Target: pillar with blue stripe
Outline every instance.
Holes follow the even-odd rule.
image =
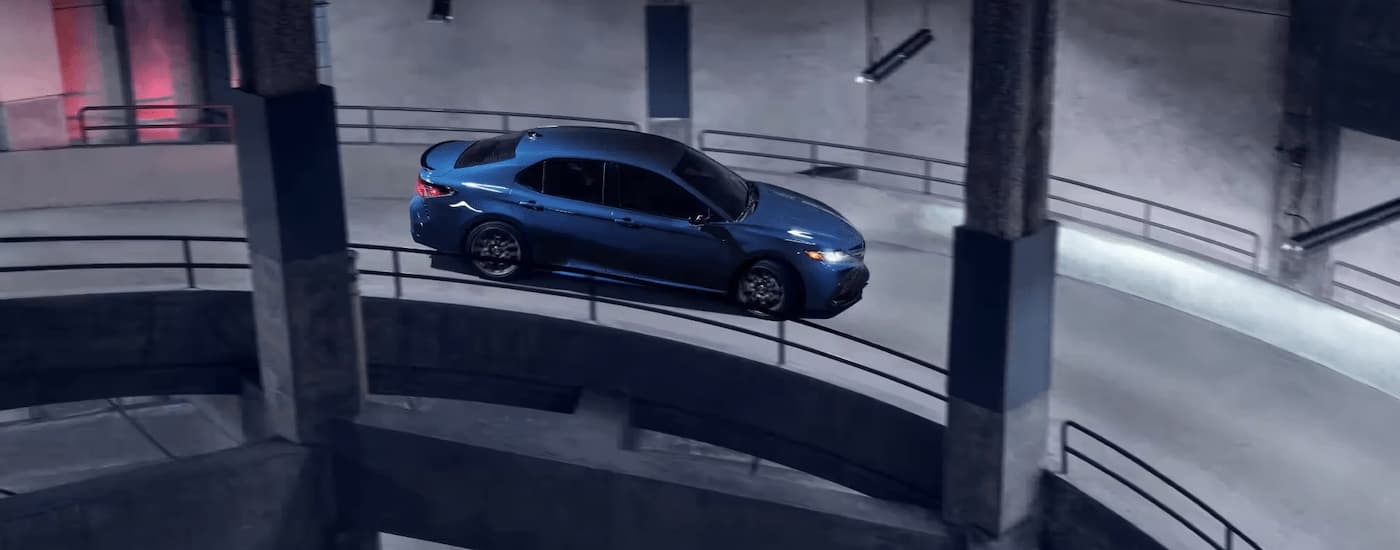
[[[1039,548],[1042,465],[1047,448],[1054,287],[1056,268],[1056,225],[1047,219],[1055,0],[979,0],[974,4],[971,85],[967,147],[965,221],[955,231],[952,304],[949,336],[948,431],[945,440],[944,517],[962,535],[965,549],[1031,550]]]
[[[665,2],[655,0],[646,7],[646,76],[648,131],[687,143],[691,142],[690,6],[683,2]]]

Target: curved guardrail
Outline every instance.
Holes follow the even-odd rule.
[[[1060,473],[1067,476],[1069,469],[1069,457],[1076,457],[1125,486],[1185,527],[1216,550],[1236,550],[1236,540],[1255,550],[1263,549],[1221,514],[1183,487],[1135,455],[1103,436],[1073,421],[1066,421],[1061,425],[1060,436],[1061,440]],[[1169,487],[1221,524],[1224,533],[1219,542],[1181,514],[1144,489],[1072,445],[1069,437],[1071,433],[1079,433],[1112,450]]]
[[[1400,318],[1400,281],[1350,263],[1337,261],[1332,264],[1330,299],[1340,301],[1339,291],[1363,299],[1384,310],[1387,315]],[[1386,291],[1376,290],[1383,287],[1392,297],[1381,295]]]
[[[965,163],[933,157],[815,140],[709,129],[699,131],[697,147],[708,153],[797,162],[814,167],[829,166],[919,180],[917,192],[961,203],[962,173]],[[1197,242],[1224,254],[1226,258],[1242,260],[1251,271],[1260,272],[1262,238],[1251,230],[1164,204],[1067,178],[1052,176],[1053,180],[1085,194],[1133,205],[1118,209],[1052,193],[1050,201],[1131,223],[1135,229],[1126,229],[1063,212],[1053,212],[1058,217],[1195,253],[1163,238],[1174,236]],[[341,138],[343,144],[413,144],[417,141],[381,141],[383,132],[498,134],[512,131],[513,121],[528,120],[569,124],[607,125],[640,131],[640,125],[632,121],[563,115],[504,111],[385,106],[340,105],[339,112],[362,112],[364,122],[337,122],[338,129],[366,132],[365,140]],[[228,141],[234,119],[230,105],[191,105],[87,106],[78,111],[78,122],[83,145],[94,145],[89,138],[91,131],[128,131],[130,145],[144,142],[139,129],[205,129],[205,136],[184,135],[175,141]],[[1353,307],[1336,299],[1338,290],[1366,300],[1390,319],[1400,315],[1399,299],[1385,296],[1400,296],[1400,281],[1345,262],[1337,262],[1332,271],[1330,300],[1346,307]],[[88,112],[156,110],[196,113],[196,122],[138,122],[134,124],[89,124]],[[384,121],[384,113],[407,114],[413,113],[489,117],[498,123],[492,126],[451,126]],[[715,147],[706,141],[707,136],[728,137],[807,146],[806,156],[781,154],[730,147]],[[853,163],[821,158],[821,151],[830,149],[916,163],[922,170],[915,171]],[[1160,220],[1161,213],[1198,222],[1242,242],[1228,242],[1225,238],[1203,234]],[[1339,279],[1341,273],[1361,276],[1386,291],[1370,290]],[[933,189],[933,183],[956,189],[956,194]],[[936,175],[934,169],[953,169],[956,174]],[[889,187],[863,181],[862,186]]]
[[[418,144],[422,141],[383,140],[385,132],[399,132],[497,134],[513,131],[512,122],[523,120],[548,123],[601,125],[641,131],[636,121],[539,113],[419,107],[352,105],[337,105],[337,128],[341,130],[364,130],[365,139],[339,138],[342,144]],[[92,132],[111,131],[126,131],[131,144],[146,142],[138,131],[156,129],[195,129],[218,130],[223,132],[215,141],[229,141],[234,124],[233,107],[228,105],[206,104],[152,104],[128,106],[116,105],[82,107],[77,114],[82,145],[92,145]],[[142,111],[169,112],[174,116],[164,117],[177,122],[140,122],[116,124],[92,123],[89,113],[106,112],[138,112]],[[416,114],[458,117],[464,119],[487,118],[497,123],[492,125],[449,125],[417,123],[404,119]],[[187,136],[175,141],[208,141],[210,136]],[[346,113],[363,113],[358,116],[365,122],[346,122]],[[194,115],[195,122],[179,122],[179,120]]]
[[[589,309],[589,321],[597,321],[597,305],[603,304],[663,315],[730,331],[776,344],[777,364],[786,364],[788,349],[802,351],[876,376],[942,401],[947,401],[944,394],[914,382],[788,338],[786,328],[789,323],[813,329],[848,341],[946,376],[948,371],[944,368],[866,339],[801,319],[776,321],[777,334],[768,334],[737,325],[646,304],[597,295],[598,279],[617,281],[648,287],[661,286],[651,282],[570,267],[538,264],[528,266],[536,269],[569,273],[589,278],[587,293],[580,294],[575,292],[465,277],[453,277],[404,272],[402,268],[403,255],[438,256],[455,256],[428,249],[371,244],[349,244],[350,250],[388,252],[391,270],[359,269],[362,275],[388,277],[393,281],[393,298],[403,298],[403,280],[416,280],[455,283],[474,286],[504,289],[586,301]],[[188,289],[199,288],[196,270],[248,269],[247,263],[211,262],[194,262],[193,243],[247,243],[244,237],[148,235],[85,235],[79,236],[0,237],[0,244],[75,242],[175,242],[180,244],[181,262],[141,262],[131,261],[100,263],[52,264],[20,266],[0,266],[0,273],[110,269],[183,269]],[[482,258],[497,262],[496,258]]]
[[[359,269],[361,275],[388,277],[393,281],[392,297],[403,299],[403,280],[414,280],[444,282],[528,292],[588,302],[590,321],[597,322],[597,304],[607,304],[662,315],[719,328],[777,344],[778,364],[784,364],[787,348],[799,350],[840,363],[946,402],[946,395],[916,383],[817,348],[787,339],[784,326],[793,323],[853,342],[896,358],[947,376],[947,369],[871,341],[805,320],[778,321],[776,335],[668,309],[598,295],[595,288],[599,278],[653,287],[660,286],[654,283],[561,266],[532,265],[536,268],[568,272],[589,277],[588,292],[582,293],[461,277],[452,277],[403,272],[403,255],[453,256],[428,249],[372,244],[349,244],[351,250],[386,252],[390,255],[390,270]],[[1256,550],[1262,549],[1225,518],[1193,494],[1119,445],[1073,421],[1066,421],[1061,427],[1061,474],[1068,474],[1068,457],[1074,456],[1102,471],[1152,503],[1169,516],[1220,550],[1234,550],[1234,541],[1242,541]],[[249,269],[248,263],[195,262],[193,243],[246,243],[248,239],[240,237],[161,235],[75,235],[71,236],[42,236],[0,237],[0,244],[79,242],[166,242],[179,243],[181,262],[138,262],[134,261],[0,266],[0,273],[114,269],[182,270],[187,289],[199,289],[197,270]],[[1068,437],[1071,431],[1085,434],[1154,476],[1225,525],[1226,533],[1222,547],[1179,513],[1148,492],[1073,445]]]
[[[411,107],[397,107],[354,105],[337,105],[337,127],[341,129],[365,130],[368,138],[363,141],[348,140],[342,137],[341,143],[354,144],[405,143],[379,141],[383,131],[473,133],[501,134],[513,131],[512,122],[522,120],[540,121],[554,123],[605,125],[640,131],[640,127],[636,122],[610,119],[534,113],[478,110]],[[402,115],[410,113],[424,113],[440,115],[475,117],[488,117],[499,123],[494,127],[424,125],[405,122],[384,123],[384,115]],[[347,112],[363,112],[365,123],[345,123],[340,115]]]
[[[932,157],[815,140],[719,130],[701,130],[698,135],[697,147],[705,152],[803,163],[813,167],[826,166],[894,176],[920,181],[918,192],[956,202],[963,201],[961,173],[966,167],[965,163]],[[1049,201],[1086,210],[1135,224],[1137,231],[1130,231],[1086,218],[1052,210],[1054,215],[1119,233],[1124,233],[1177,248],[1183,248],[1159,237],[1164,236],[1154,230],[1196,241],[1245,261],[1250,268],[1257,271],[1260,267],[1262,239],[1253,231],[1165,204],[1063,177],[1051,176],[1052,181],[1062,183],[1082,194],[1128,203],[1132,208],[1115,209],[1051,192]],[[737,138],[772,143],[803,145],[808,149],[805,156],[770,153],[732,147],[716,147],[706,138],[711,136]],[[851,152],[879,158],[916,162],[923,169],[919,172],[821,158],[821,153],[827,150]],[[1163,222],[1153,214],[1167,213],[1196,221],[1216,229],[1219,233],[1233,235],[1246,241],[1244,246]],[[936,175],[934,168],[956,168],[957,175]],[[932,184],[939,184],[956,189],[956,194],[935,190]],[[908,188],[890,187],[896,190],[913,191]]]

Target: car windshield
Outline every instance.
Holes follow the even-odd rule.
[[[737,219],[746,209],[750,192],[750,186],[745,180],[725,167],[705,156],[692,151],[687,151],[674,169],[674,173],[698,192],[708,198],[718,206],[729,219]]]

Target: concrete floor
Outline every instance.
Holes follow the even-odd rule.
[[[1400,440],[1390,419],[1400,417],[1400,402],[1350,379],[1253,338],[1172,309],[1087,283],[1063,278],[1058,285],[1053,416],[1081,422],[1140,455],[1223,513],[1267,549],[1367,550],[1400,546],[1400,526],[1394,520],[1400,497],[1388,489],[1400,485],[1400,472],[1389,466],[1387,457],[1400,456]],[[871,246],[868,259],[876,276],[863,303],[825,324],[941,364],[946,347],[949,259],[943,255],[876,243]],[[242,235],[241,212],[233,203],[186,203],[57,209],[6,213],[0,217],[0,235],[108,233]],[[0,250],[0,264],[77,261],[178,259],[178,247],[106,243],[77,245],[7,246]],[[4,275],[0,285],[19,294],[180,284],[182,273],[60,273],[40,275]],[[652,315],[601,307],[600,321],[680,337],[725,350],[771,360],[775,354],[770,345]],[[586,319],[585,305],[519,293],[443,284],[405,286],[406,296],[469,302]],[[788,366],[877,395],[932,418],[942,418],[941,406],[912,392],[837,365],[794,353]],[[351,239],[357,242],[408,245],[404,201],[351,201]],[[1076,463],[1071,477],[1164,540],[1189,542],[1189,534],[1130,494]],[[935,375],[809,331],[791,330],[789,335],[936,388],[943,382]],[[1106,452],[1086,445],[1089,452],[1161,496],[1167,492]],[[200,260],[240,260],[239,247],[197,247]],[[1220,532],[1211,521],[1178,498],[1163,497],[1210,533]],[[242,274],[200,273],[201,281],[215,286],[247,284]],[[709,311],[705,316],[730,318],[741,325],[773,330],[773,324]],[[366,279],[364,293],[381,296],[391,289],[385,281]],[[149,459],[152,450],[133,447],[123,455],[129,464]],[[387,259],[366,254],[361,267],[387,268]],[[409,271],[426,267],[406,261]]]

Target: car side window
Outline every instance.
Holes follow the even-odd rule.
[[[604,163],[599,161],[572,159],[551,159],[543,162],[542,191],[546,194],[563,198],[599,204],[603,203]]]
[[[693,216],[707,212],[707,208],[688,191],[665,177],[650,171],[629,165],[608,162],[608,187],[609,203],[623,209],[675,219],[688,219]]]
[[[516,177],[517,182],[536,191],[542,191],[544,171],[544,161],[533,165],[519,172]]]

